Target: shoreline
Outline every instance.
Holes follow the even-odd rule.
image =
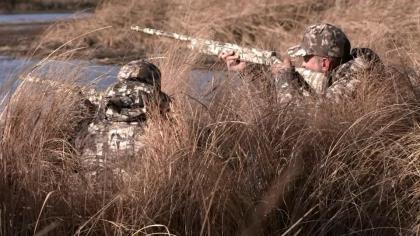
[[[49,50],[40,49],[34,54],[34,43],[36,43],[38,39],[47,28],[56,22],[37,22],[35,23],[14,23],[0,24],[0,56],[6,56],[14,58],[22,58],[29,57],[39,59],[50,53]],[[75,55],[75,59],[91,60],[99,64],[109,65],[110,64],[120,64],[123,59],[123,61],[136,59],[140,55],[137,53],[130,53],[130,50],[125,50],[121,49],[119,50],[107,48],[87,48],[81,53]]]
[[[88,7],[90,8],[78,9],[57,9],[37,10],[10,10],[0,9],[0,14],[5,15],[24,14],[40,14],[59,13],[69,13],[82,12],[86,12],[93,13],[95,8],[93,7]]]
[[[31,23],[14,23],[0,24],[0,56],[5,56],[13,58],[24,58],[41,59],[50,53],[51,51],[46,49],[40,48],[35,52],[34,43],[37,43],[38,37],[42,35],[46,29],[57,22],[33,22]],[[87,60],[102,65],[121,65],[130,61],[139,59],[147,55],[146,51],[134,51],[130,49],[120,49],[100,47],[98,48],[88,48],[84,49],[79,53],[74,54],[74,59]],[[217,59],[209,56],[202,55],[207,58],[203,64],[208,66],[217,62]],[[200,67],[204,65],[196,65]]]
[[[53,2],[49,1],[45,2],[40,1],[29,3],[31,2],[25,2],[17,3],[13,1],[5,2],[0,4],[0,14],[9,14],[34,13],[65,12],[71,12],[89,9],[95,9],[99,3],[99,0],[92,0],[78,1],[64,0],[60,2],[60,1]]]
[[[5,24],[0,24],[0,35],[3,37],[0,37],[0,55],[15,57],[23,57],[27,56],[30,52],[32,48],[32,44],[36,41],[36,39],[45,29],[52,24],[48,22],[44,23],[27,23]]]

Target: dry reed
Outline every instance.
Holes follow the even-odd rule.
[[[85,24],[64,24],[65,31],[50,31],[44,40],[58,43],[99,26],[114,25],[111,30],[90,35],[70,47],[92,41],[94,47],[133,48],[134,52],[145,50],[151,55],[162,54],[167,58],[157,62],[163,71],[164,89],[175,96],[173,111],[169,120],[154,115],[145,132],[146,148],[131,162],[122,164],[130,177],[123,178],[108,172],[97,182],[88,182],[78,163],[78,156],[72,141],[79,124],[89,117],[80,108],[80,96],[72,89],[66,90],[26,83],[8,103],[6,117],[1,125],[1,212],[0,217],[1,235],[46,233],[88,235],[145,235],[150,234],[207,235],[415,235],[420,233],[420,200],[419,111],[415,94],[406,81],[419,81],[411,72],[417,69],[417,55],[410,53],[416,51],[418,41],[405,41],[418,34],[412,30],[399,34],[402,22],[417,27],[408,17],[389,25],[397,16],[387,15],[398,5],[394,2],[387,4],[371,1],[354,3],[356,11],[348,10],[346,1],[321,1],[318,5],[299,0],[295,5],[268,1],[242,2],[242,8],[226,17],[233,4],[215,1],[208,2],[158,1],[167,8],[137,0],[126,3],[106,2],[97,11],[97,16]],[[228,75],[205,96],[196,96],[190,90],[187,77],[194,66],[203,60],[192,52],[179,53],[179,45],[159,46],[150,39],[125,30],[132,23],[199,34],[203,26],[210,26],[216,38],[246,44],[255,44],[268,48],[276,41],[291,42],[294,34],[301,31],[312,20],[334,21],[343,26],[356,44],[373,45],[388,65],[396,62],[394,51],[410,56],[400,68],[360,75],[361,83],[354,97],[337,103],[308,101],[300,106],[281,106],[272,100],[274,91],[263,90],[252,81],[238,81]],[[389,32],[396,42],[409,43],[406,49],[378,40]],[[376,10],[371,12],[372,22],[355,21],[356,13],[361,17],[368,14],[367,7]],[[406,0],[413,8],[398,10],[413,15],[419,4]],[[373,22],[380,18],[389,31],[384,32]],[[365,38],[364,26],[379,29]],[[47,77],[61,78],[60,71],[50,71]],[[61,32],[60,39],[53,36]],[[73,88],[74,84],[63,81]]]

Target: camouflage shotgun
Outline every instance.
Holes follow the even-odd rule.
[[[214,55],[218,56],[221,52],[233,51],[238,54],[241,60],[252,63],[266,65],[272,65],[277,63],[281,63],[280,59],[277,55],[276,52],[254,48],[243,47],[236,44],[228,43],[205,39],[195,38],[187,35],[172,33],[150,28],[143,28],[139,26],[131,26],[131,30],[152,35],[162,36],[186,42],[189,49],[196,50],[201,53],[209,55]],[[322,73],[315,72],[302,68],[294,68],[300,74],[308,85],[318,93],[323,93],[326,87],[326,82]]]
[[[234,51],[240,56],[241,60],[257,64],[270,65],[281,62],[276,56],[276,52],[253,48],[242,47],[236,44],[219,42],[219,41],[210,40],[191,37],[191,36],[174,33],[165,32],[160,30],[148,28],[142,28],[138,26],[132,26],[131,30],[148,34],[167,37],[182,41],[188,42],[188,48],[199,51],[201,53],[211,55],[219,55],[221,52]]]

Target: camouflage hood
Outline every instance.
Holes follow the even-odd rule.
[[[152,63],[145,60],[135,60],[137,61],[132,61],[127,64],[122,66],[118,74],[118,80],[122,82],[127,81],[134,81],[144,83],[153,86],[159,91],[161,87],[161,73],[158,67]]]

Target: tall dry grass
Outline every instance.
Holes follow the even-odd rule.
[[[11,100],[2,127],[1,163],[2,213],[2,235],[40,233],[90,235],[144,235],[154,233],[184,235],[279,235],[309,234],[316,235],[408,235],[418,233],[419,194],[418,109],[411,97],[406,98],[393,84],[407,77],[392,71],[392,74],[369,74],[361,76],[363,82],[355,97],[338,104],[325,102],[314,107],[312,101],[299,107],[278,105],[272,99],[272,91],[263,92],[247,81],[239,83],[226,79],[220,89],[215,90],[211,102],[203,104],[180,94],[176,97],[174,110],[170,122],[157,116],[150,121],[145,134],[146,149],[129,163],[121,163],[129,174],[126,178],[111,173],[105,174],[95,182],[89,181],[79,164],[77,152],[73,147],[72,141],[78,126],[87,117],[80,105],[80,97],[70,82],[67,89],[25,84]],[[182,82],[187,72],[172,69],[194,62],[192,55],[184,57],[175,54],[162,66],[165,75]],[[175,87],[182,91],[182,83]],[[50,71],[50,76],[60,71]]]
[[[74,38],[72,30],[85,33],[99,26],[97,19],[104,19],[100,26],[124,24],[128,26],[135,21],[133,17],[141,12],[144,21],[154,25],[157,18],[165,30],[185,30],[198,35],[207,19],[209,26],[220,27],[216,37],[245,44],[254,42],[244,36],[238,40],[233,28],[251,32],[257,31],[291,43],[292,37],[313,20],[334,20],[343,25],[355,43],[373,45],[388,65],[399,61],[395,53],[410,55],[399,68],[359,75],[362,82],[354,97],[338,103],[308,101],[300,106],[282,106],[273,100],[274,91],[264,89],[250,80],[238,81],[228,75],[204,96],[193,95],[187,77],[192,68],[203,60],[193,52],[180,52],[178,43],[167,48],[117,27],[90,35],[70,48],[93,39],[91,46],[142,49],[141,41],[158,51],[148,51],[150,55],[162,54],[167,58],[157,61],[164,74],[164,90],[175,96],[173,112],[169,121],[154,115],[145,132],[146,149],[129,163],[120,163],[127,170],[128,178],[109,173],[94,182],[89,181],[78,162],[78,151],[73,148],[73,138],[80,124],[91,117],[81,108],[81,99],[72,82],[64,81],[68,89],[26,83],[10,100],[1,127],[1,215],[1,235],[19,234],[134,235],[160,234],[197,235],[419,235],[420,190],[419,126],[418,102],[410,86],[405,86],[404,81],[419,81],[413,72],[417,69],[414,40],[404,48],[387,45],[381,28],[366,38],[362,20],[345,23],[345,17],[368,14],[366,7],[379,10],[370,13],[372,21],[365,25],[379,27],[373,21],[380,19],[395,39],[404,42],[417,33],[408,31],[400,35],[397,25],[404,21],[412,22],[407,18],[391,24],[394,14],[382,11],[396,2],[352,2],[357,11],[353,12],[341,4],[351,4],[339,1],[310,4],[303,0],[293,4],[262,2],[241,2],[241,9],[226,18],[226,12],[233,7],[233,3],[209,2],[173,2],[167,8],[132,0],[131,5],[108,2],[98,9],[98,17],[83,25],[60,25],[66,29],[59,39],[51,31],[47,39],[53,41]],[[257,25],[260,19],[279,19],[291,25],[273,24],[251,29],[242,27]],[[60,80],[64,73],[60,70],[47,73],[47,78]],[[269,47],[269,37],[255,38],[255,44]],[[417,5],[411,1],[412,8],[403,11],[409,15]],[[152,14],[162,11],[153,21]],[[284,14],[283,18],[276,18],[274,14]],[[214,13],[206,16],[203,11]]]
[[[131,25],[137,25],[165,30],[172,32],[196,35],[218,40],[279,51],[282,55],[287,48],[294,45],[300,40],[301,34],[307,25],[319,22],[328,22],[339,26],[346,32],[354,47],[370,47],[379,52],[381,57],[385,57],[394,63],[398,63],[402,60],[410,65],[418,63],[419,59],[418,50],[420,46],[417,40],[419,36],[418,12],[420,7],[418,2],[412,0],[394,1],[390,0],[382,1],[351,1],[331,0],[313,1],[301,0],[292,2],[288,1],[261,0],[247,1],[223,1],[217,0],[205,1],[201,0],[195,1],[180,0],[138,1],[131,0],[123,1],[105,0],[99,5],[91,19],[70,23],[61,23],[51,27],[49,31],[41,37],[41,44],[40,49],[50,50],[86,32],[106,26],[112,26],[112,28],[74,42],[70,47],[83,46],[93,50],[84,50],[81,56],[93,58],[116,58],[120,61],[129,60],[139,55],[148,54],[156,55],[164,51],[173,41],[160,39],[128,30]]]

